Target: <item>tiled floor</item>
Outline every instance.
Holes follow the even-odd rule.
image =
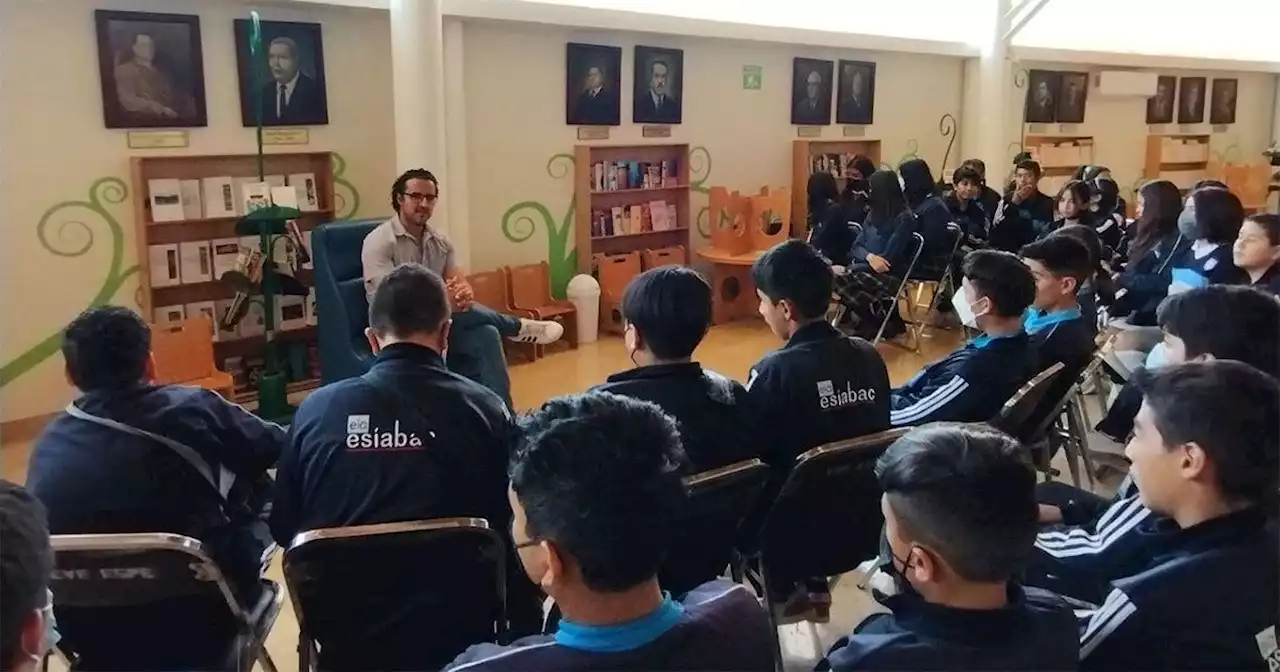
[[[552,354],[534,363],[517,365],[511,369],[514,400],[518,408],[527,409],[553,396],[579,391],[603,380],[609,374],[632,366],[618,338],[607,338],[578,348]],[[809,669],[835,640],[847,633],[866,615],[879,609],[879,605],[857,587],[855,577],[846,574],[834,588],[830,622],[825,624],[802,623],[782,626],[780,633],[788,669]],[[760,322],[742,322],[713,328],[696,354],[704,365],[736,379],[745,380],[749,367],[764,353],[779,343]],[[888,344],[879,347],[888,365],[891,380],[896,384],[904,382],[927,362],[947,353],[960,342],[957,332],[939,331],[924,338],[920,354]],[[268,649],[277,667],[282,671],[297,669],[296,647],[298,628],[291,604],[286,604],[268,641]],[[1,453],[4,478],[20,482],[25,479],[29,445],[5,446]],[[278,556],[267,573],[270,578],[283,583]],[[1065,474],[1065,465],[1058,464],[1059,469]]]

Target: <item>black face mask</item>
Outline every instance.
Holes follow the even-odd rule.
[[[888,557],[882,559],[879,570],[892,578],[894,586],[894,593],[888,593],[876,588],[872,588],[872,594],[876,601],[888,606],[888,600],[904,597],[921,597],[905,574],[905,569],[910,566],[910,557],[916,546],[912,546],[908,553],[907,559],[899,558],[895,555],[890,547],[885,543],[884,551]],[[897,566],[900,561],[903,567]]]

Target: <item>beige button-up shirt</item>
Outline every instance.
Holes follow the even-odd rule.
[[[408,263],[418,263],[443,276],[447,268],[455,267],[455,251],[452,244],[428,225],[421,240],[410,234],[395,215],[377,227],[364,239],[361,256],[366,293],[371,296],[378,281],[398,265]]]

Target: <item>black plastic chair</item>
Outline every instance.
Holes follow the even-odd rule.
[[[452,518],[320,529],[298,533],[284,556],[284,573],[299,622],[299,669],[305,672],[312,670],[424,670],[441,668],[469,646],[483,642],[503,642],[506,634],[506,565],[508,549],[504,536],[491,529],[486,520],[477,518]]]
[[[277,671],[264,645],[283,603],[283,591],[277,583],[263,580],[261,596],[250,609],[241,605],[219,568],[198,540],[172,533],[55,535],[51,539],[56,564],[50,586],[54,596],[54,610],[62,640],[58,647],[72,663],[71,670],[225,670],[249,672],[257,661],[266,672]]]
[[[770,596],[770,585],[818,576],[829,577],[852,571],[863,561],[878,554],[883,517],[880,505],[881,491],[873,471],[876,461],[889,446],[908,432],[910,428],[900,428],[812,448],[799,456],[765,518],[758,535],[756,547],[749,560],[756,570],[753,576],[760,582],[763,595]],[[780,644],[777,640],[776,616],[770,604],[769,616],[775,638],[775,652],[778,669],[782,669]]]
[[[751,459],[686,477],[685,482],[689,488],[690,495],[687,512],[660,573],[660,582],[663,588],[675,595],[681,595],[706,582],[721,576],[726,566],[730,567],[736,580],[740,579],[741,573],[734,551],[743,523],[755,508],[772,472],[761,459]]]

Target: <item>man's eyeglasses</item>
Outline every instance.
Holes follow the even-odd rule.
[[[518,551],[524,548],[535,546],[541,543],[542,539],[533,538],[524,542],[516,542],[514,532],[514,519],[509,523],[508,530],[508,535],[514,545],[514,549]]]
[[[413,192],[405,192],[404,197],[416,203],[428,202],[433,203],[438,200],[438,194],[428,194]]]

